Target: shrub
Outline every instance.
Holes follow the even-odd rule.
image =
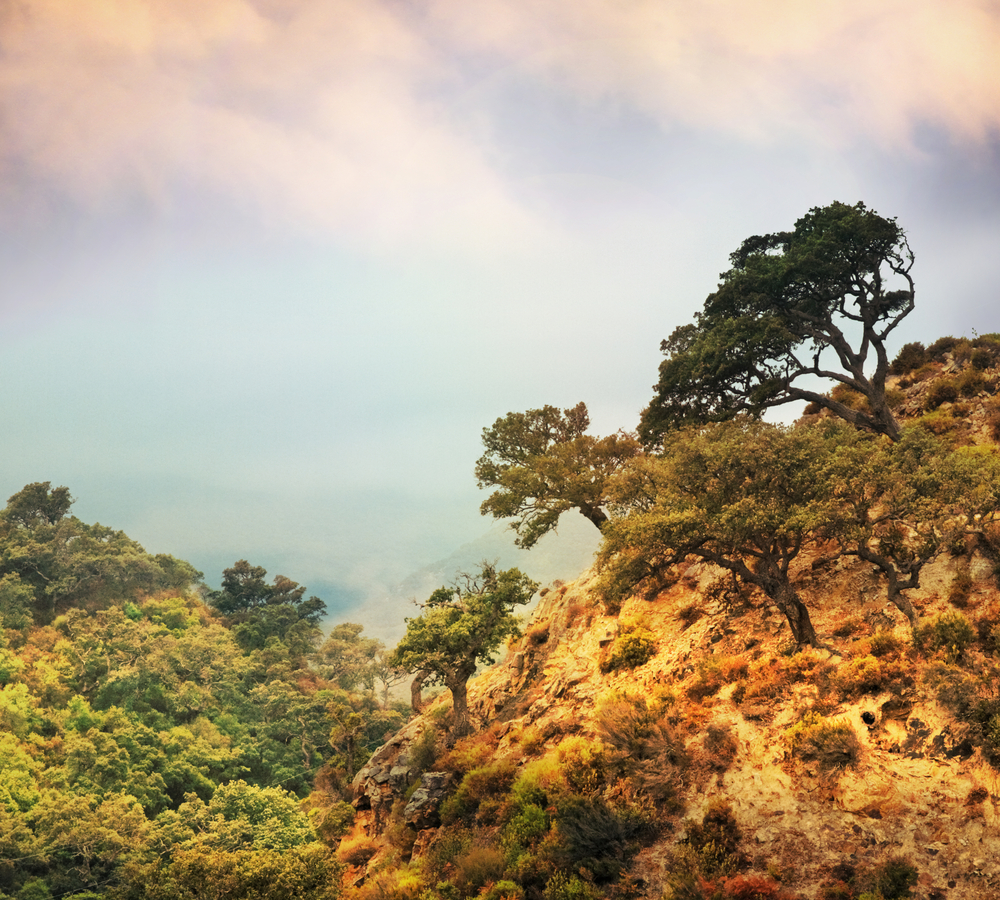
[[[516,882],[508,880],[501,880],[496,882],[483,891],[479,895],[480,900],[523,900],[524,896],[524,889],[519,886]]]
[[[903,345],[903,346],[891,364],[891,372],[895,375],[905,375],[927,362],[927,351],[922,342],[911,342]]]
[[[904,856],[893,856],[880,865],[868,872],[861,873],[858,878],[861,887],[867,892],[885,900],[901,900],[910,896],[910,888],[916,884],[918,879],[918,870]]]
[[[951,353],[955,355],[960,346],[963,342],[968,343],[965,339],[959,338],[950,335],[940,337],[927,348],[927,355],[928,359],[938,362],[943,362],[947,353]]]
[[[488,764],[469,771],[463,778],[455,792],[442,803],[440,813],[443,824],[450,824],[474,813],[483,802],[507,793],[514,779],[516,762],[510,757],[492,761]]]
[[[914,636],[916,645],[921,648],[929,648],[932,652],[941,651],[948,662],[957,664],[963,657],[965,651],[975,638],[975,632],[965,616],[958,611],[948,610],[935,617],[929,622],[919,627]]]
[[[830,397],[834,400],[841,403],[849,408],[853,410],[869,413],[870,409],[867,398],[859,392],[842,383],[837,383],[830,392]]]
[[[973,582],[968,565],[963,565],[956,572],[952,579],[948,596],[948,602],[957,607],[964,608],[968,605],[968,600],[973,586]]]
[[[599,900],[601,894],[591,885],[584,881],[577,875],[568,875],[563,872],[557,872],[547,881],[543,894],[544,900]]]
[[[548,848],[553,861],[561,870],[578,871],[582,866],[591,872],[597,881],[611,881],[619,876],[625,864],[638,848],[632,844],[637,835],[635,823],[626,818],[621,818],[602,798],[571,795],[564,798],[557,804],[555,821],[560,841]]]
[[[343,839],[337,851],[337,858],[343,864],[349,866],[359,866],[366,865],[371,858],[376,854],[379,848],[378,843],[372,838],[363,834]]]
[[[816,762],[822,771],[828,773],[834,770],[855,766],[860,756],[861,746],[851,725],[845,721],[829,721],[814,713],[807,713],[799,723],[786,731],[791,753],[804,760]]]
[[[495,883],[504,875],[505,861],[503,854],[493,847],[474,846],[455,859],[452,880],[463,896],[474,896],[489,883]]]
[[[929,412],[938,409],[944,402],[954,402],[959,396],[958,380],[949,378],[940,378],[932,384],[925,397],[924,406],[925,410]]]
[[[960,394],[965,397],[974,397],[984,389],[985,385],[985,381],[979,370],[974,367],[971,367],[964,370],[957,380],[957,387]]]
[[[690,820],[685,823],[687,832],[686,841],[691,853],[685,861],[690,874],[711,877],[730,874],[744,865],[746,861],[740,850],[742,834],[731,807],[726,801],[716,800],[709,805],[700,823]]]
[[[702,743],[706,762],[710,770],[721,773],[728,770],[736,756],[738,748],[737,741],[729,725],[712,723],[706,727]]]
[[[640,626],[628,631],[622,631],[602,653],[600,661],[600,670],[605,673],[622,669],[633,669],[645,663],[657,653],[657,645],[654,635],[648,630]]]
[[[980,372],[989,368],[993,365],[995,357],[994,351],[990,350],[985,347],[976,347],[972,352],[970,356],[970,363],[973,369]]]

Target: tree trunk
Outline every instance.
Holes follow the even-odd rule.
[[[453,733],[455,737],[464,737],[473,731],[468,709],[467,694],[467,679],[459,677],[448,679],[446,683],[452,695],[453,703]]]
[[[410,686],[411,698],[411,708],[416,713],[420,713],[422,706],[422,687],[429,673],[427,670],[420,670],[415,676]]]
[[[579,507],[580,511],[583,516],[594,524],[599,530],[603,531],[603,527],[609,520],[607,514],[599,507],[594,508],[586,507]]]
[[[821,646],[811,621],[807,608],[787,578],[774,579],[766,578],[759,586],[785,616],[798,647],[808,646],[816,648]]]

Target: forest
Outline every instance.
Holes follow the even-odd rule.
[[[385,648],[351,622],[332,627],[325,639],[319,626],[326,606],[303,587],[241,559],[223,573],[221,590],[209,592],[191,565],[166,555],[151,555],[122,532],[75,518],[68,488],[32,483],[10,498],[0,520],[0,895],[20,898],[77,897],[163,898],[228,895],[309,898],[335,894],[338,865],[329,847],[351,822],[347,786],[356,766],[407,718],[410,709],[388,697],[396,676],[387,664]]]

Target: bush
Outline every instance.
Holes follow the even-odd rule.
[[[940,378],[932,384],[925,397],[924,406],[925,410],[929,412],[938,409],[944,402],[953,402],[959,398],[959,387],[956,379],[948,378]]]
[[[599,665],[603,673],[624,669],[633,669],[644,664],[657,653],[657,643],[652,633],[643,627],[636,627],[632,630],[621,632],[602,653]]]
[[[965,651],[975,638],[975,632],[966,618],[959,611],[948,610],[935,617],[929,622],[919,627],[914,635],[916,645],[921,648],[928,648],[933,652],[942,651],[948,663],[958,663],[963,657]]]
[[[799,723],[786,731],[791,753],[803,760],[816,762],[824,773],[856,765],[861,753],[861,746],[851,725],[845,721],[829,721],[814,713],[807,713]]]
[[[454,861],[454,873],[451,880],[464,896],[470,897],[476,895],[488,884],[497,882],[504,875],[505,861],[503,854],[498,850],[491,847],[473,846]]]
[[[705,761],[711,771],[722,773],[728,770],[736,756],[738,748],[736,739],[729,725],[712,723],[706,727],[702,743],[705,756]]]
[[[543,894],[544,900],[599,900],[601,894],[591,885],[581,879],[576,875],[568,875],[563,872],[557,872],[547,881]]]
[[[960,394],[964,397],[973,397],[980,393],[985,387],[985,380],[978,369],[971,367],[962,372],[957,381],[957,386]]]
[[[895,856],[888,859],[878,867],[859,876],[858,880],[863,890],[884,900],[901,900],[910,896],[910,888],[916,884],[918,879],[918,870],[905,857]]]
[[[698,873],[704,876],[713,876],[732,873],[747,862],[740,851],[742,833],[731,807],[727,802],[717,800],[710,804],[703,817],[701,823],[687,822],[687,842],[693,852]]]
[[[922,342],[911,342],[904,345],[891,364],[891,373],[898,376],[904,375],[923,365],[927,360],[927,351]]]
[[[969,568],[966,564],[958,569],[953,577],[949,590],[948,602],[957,607],[961,608],[965,608],[968,604],[969,597],[973,586],[973,582]]]
[[[977,347],[972,352],[970,356],[970,363],[973,369],[977,371],[983,371],[989,368],[994,364],[995,356],[995,352],[985,347]]]

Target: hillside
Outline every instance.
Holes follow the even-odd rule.
[[[521,639],[509,647],[505,659],[470,684],[470,709],[482,731],[456,743],[447,735],[448,695],[439,698],[377,753],[355,780],[356,827],[340,846],[348,895],[363,898],[434,896],[543,897],[548,900],[603,897],[700,898],[982,898],[1000,896],[1000,703],[996,700],[999,591],[992,554],[968,544],[941,553],[921,571],[920,587],[907,592],[921,619],[917,641],[869,564],[807,553],[795,562],[795,580],[825,649],[796,650],[784,618],[756,592],[737,588],[723,571],[705,563],[687,564],[653,600],[631,598],[612,616],[598,600],[594,571],[544,594]],[[945,338],[894,377],[890,390],[897,417],[960,443],[994,443],[999,374],[993,357],[969,362],[974,346]]]

